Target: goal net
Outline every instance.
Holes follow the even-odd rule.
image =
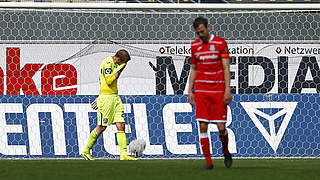
[[[228,108],[229,151],[236,157],[256,157],[260,158],[281,157],[320,157],[320,95],[320,71],[319,67],[320,49],[319,41],[320,31],[320,11],[316,4],[311,8],[284,8],[275,9],[265,8],[237,9],[232,5],[224,5],[226,8],[214,8],[213,4],[206,7],[196,4],[192,10],[189,5],[164,8],[163,4],[157,4],[160,8],[127,8],[136,5],[131,3],[123,8],[114,8],[112,3],[102,4],[94,8],[95,3],[89,3],[88,8],[62,4],[52,7],[30,8],[22,5],[21,9],[11,6],[0,8],[0,92],[0,158],[80,158],[80,153],[87,143],[90,132],[96,125],[97,113],[90,108],[90,104],[99,94],[98,68],[104,57],[113,56],[118,49],[128,49],[132,59],[118,81],[119,92],[125,107],[126,130],[128,143],[136,138],[145,140],[147,145],[142,158],[198,158],[202,156],[199,140],[199,129],[195,117],[195,110],[187,102],[188,79],[190,68],[190,44],[196,37],[192,25],[193,20],[200,15],[208,18],[214,34],[222,37],[227,41],[231,60],[231,87],[234,100]],[[92,151],[94,158],[118,158],[120,151],[115,137],[116,127],[110,126],[99,138]],[[219,137],[216,125],[209,125],[212,157],[223,157]]]

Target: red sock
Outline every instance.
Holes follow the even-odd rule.
[[[227,134],[223,136],[222,135],[218,135],[220,136],[220,139],[222,143],[222,149],[224,154],[229,154],[228,145],[228,134]]]
[[[208,137],[206,138],[200,138],[201,146],[202,146],[202,150],[206,160],[206,162],[208,165],[212,165],[212,163],[210,151],[209,139]]]

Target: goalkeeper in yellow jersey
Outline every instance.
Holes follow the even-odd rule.
[[[82,157],[87,160],[93,160],[90,151],[95,143],[100,134],[105,130],[107,126],[115,124],[117,128],[117,140],[121,150],[120,160],[138,160],[132,157],[127,154],[127,143],[125,131],[124,108],[119,95],[118,96],[117,80],[124,69],[127,63],[130,59],[129,53],[125,50],[120,50],[113,56],[111,56],[104,59],[101,64],[99,70],[100,92],[98,98],[93,102],[92,107],[97,107],[97,126],[90,134],[88,143],[85,148],[81,154]]]

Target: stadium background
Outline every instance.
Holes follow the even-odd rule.
[[[320,31],[319,26],[320,21],[319,11],[293,11],[289,10],[267,11],[186,11],[96,10],[68,10],[62,9],[42,10],[1,9],[0,23],[1,45],[1,59],[6,60],[1,62],[1,74],[0,86],[2,90],[1,103],[1,158],[80,158],[79,151],[88,138],[89,130],[95,126],[96,113],[91,111],[89,103],[94,100],[96,94],[88,94],[85,90],[80,92],[74,89],[83,86],[88,86],[86,91],[97,90],[96,80],[87,79],[86,81],[72,80],[75,75],[73,69],[79,63],[87,68],[79,70],[75,68],[78,75],[98,69],[92,64],[97,64],[102,56],[108,55],[119,48],[129,48],[134,56],[150,67],[150,59],[168,74],[165,80],[155,74],[151,79],[155,80],[154,92],[150,94],[140,95],[132,87],[119,84],[125,88],[121,96],[126,106],[127,128],[129,141],[137,137],[146,139],[149,146],[143,157],[150,158],[177,158],[202,157],[198,141],[198,130],[194,117],[194,111],[186,102],[186,95],[183,88],[178,85],[187,80],[178,78],[183,74],[183,66],[188,60],[185,54],[181,55],[165,54],[159,57],[159,52],[146,48],[146,46],[159,45],[188,45],[195,37],[191,25],[194,18],[200,15],[207,17],[216,34],[225,38],[229,44],[252,46],[260,45],[277,47],[283,45],[303,46],[318,49]],[[293,78],[293,87],[288,87],[286,73],[279,68],[278,79],[280,88],[274,93],[270,94],[268,88],[273,80],[271,75],[266,77],[262,87],[251,87],[247,84],[239,84],[234,94],[234,101],[230,106],[228,125],[231,137],[230,146],[235,157],[319,157],[320,152],[319,95],[319,53],[310,53],[305,55],[297,54],[290,56],[299,63],[290,65],[298,67],[298,76]],[[99,140],[93,151],[95,157],[115,158],[119,154],[114,135],[115,129],[111,127]],[[232,65],[249,63],[253,66],[262,66],[261,59],[257,57],[239,58],[241,53],[232,58]],[[215,126],[211,126],[211,137],[213,156],[218,157],[222,155]],[[166,66],[168,57],[178,61],[181,73],[177,73],[177,78],[170,79],[176,70]],[[64,75],[69,78],[55,79],[59,86],[46,90],[41,80],[54,81],[53,76]],[[274,51],[270,60],[282,62],[278,66],[289,71],[286,57],[279,60]],[[293,92],[285,90],[300,89],[312,88],[309,93]],[[126,75],[129,81],[140,73],[132,70]],[[233,77],[248,78],[249,74],[238,71],[238,75],[234,72]],[[173,86],[178,90],[167,94],[167,89],[160,88]],[[40,72],[45,78],[31,79],[36,72]],[[265,74],[272,70],[271,66],[264,66]],[[79,85],[76,87],[63,89],[63,86]],[[50,60],[50,47],[52,52],[56,52]],[[55,45],[66,47],[62,50],[58,49]],[[68,49],[73,45],[78,46],[73,49]],[[259,68],[251,71],[261,72]],[[49,66],[40,68],[40,64]],[[24,72],[19,70],[25,66]],[[96,63],[88,60],[93,58]],[[256,74],[257,78],[264,75]],[[73,57],[65,61],[66,57]]]

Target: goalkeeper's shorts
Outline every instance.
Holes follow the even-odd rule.
[[[111,94],[109,95],[99,95],[98,99],[97,100],[98,111],[97,112],[97,125],[106,126],[110,126],[108,125],[114,124],[118,122],[125,122],[124,117],[124,108],[119,95],[115,94]]]

